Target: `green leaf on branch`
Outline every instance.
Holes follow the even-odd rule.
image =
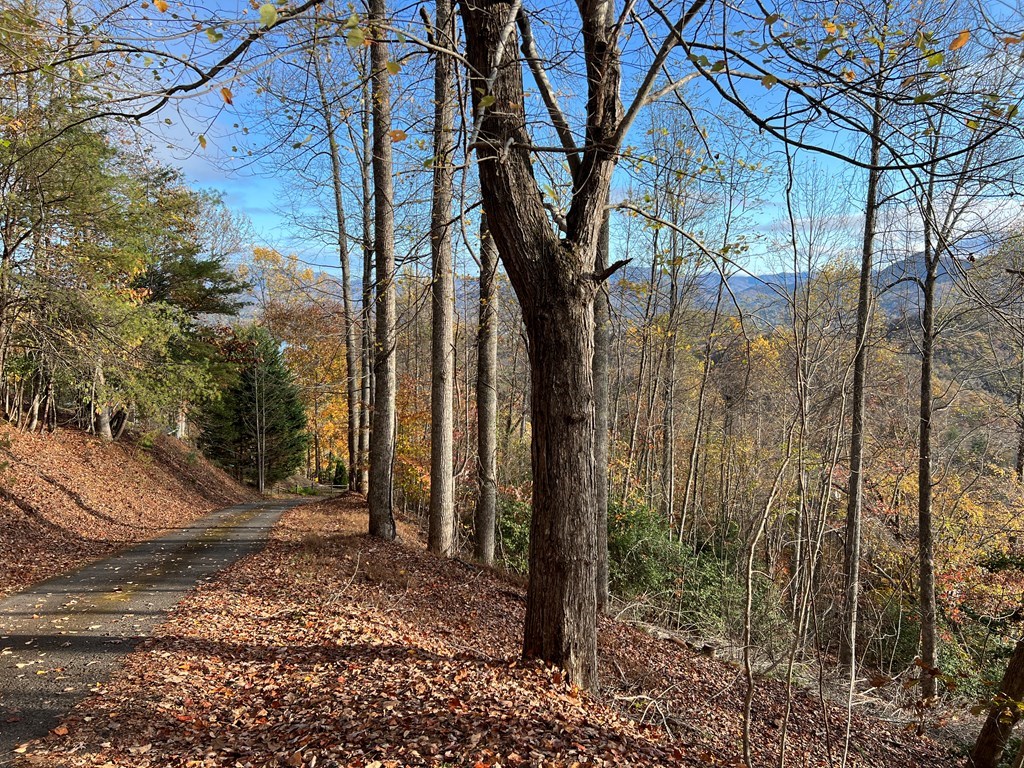
[[[259,9],[260,22],[261,26],[268,29],[274,26],[278,19],[278,11],[275,5],[271,3],[264,3]]]
[[[366,40],[365,31],[359,27],[355,27],[349,31],[346,37],[347,45],[352,48],[358,48],[365,45]]]

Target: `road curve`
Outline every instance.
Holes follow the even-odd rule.
[[[239,505],[214,512],[177,531],[130,548],[104,560],[46,581],[0,601],[0,766],[9,765],[19,744],[47,733],[59,717],[103,681],[140,638],[145,638],[187,591],[243,557],[260,550],[271,527],[284,512],[301,501],[271,501]]]

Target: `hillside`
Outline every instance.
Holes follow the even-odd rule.
[[[212,510],[254,497],[200,455],[170,436],[160,435],[153,441],[105,443],[80,431],[61,429],[51,434],[29,434],[4,426],[0,430],[0,549],[0,596],[109,554],[131,543],[150,538],[187,523]]]
[[[46,739],[22,747],[24,766],[134,768],[149,766],[459,766],[739,766],[744,680],[736,667],[702,656],[611,619],[601,620],[602,691],[596,697],[567,685],[557,670],[518,661],[524,606],[523,591],[495,572],[428,554],[411,529],[400,526],[401,542],[387,543],[364,536],[366,509],[361,497],[351,496],[294,509],[279,523],[267,548],[194,591],[109,682],[80,704]],[[776,765],[785,728],[787,765],[807,767],[840,764],[845,734],[845,711],[796,691],[787,725],[784,718],[785,686],[773,680],[758,680],[751,712],[755,766]],[[936,744],[896,725],[855,715],[850,734],[849,766],[953,766]]]

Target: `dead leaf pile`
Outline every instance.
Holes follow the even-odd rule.
[[[161,434],[149,449],[130,442],[105,443],[78,431],[61,429],[51,434],[27,434],[9,427],[0,427],[0,437],[11,444],[0,451],[0,538],[0,596],[107,555],[131,543],[151,538],[191,521],[209,511],[252,498],[252,494],[175,439]]]
[[[517,660],[524,607],[522,590],[492,571],[427,555],[413,530],[402,525],[400,543],[385,543],[363,536],[367,510],[361,498],[352,496],[295,509],[284,517],[267,548],[192,593],[103,690],[81,703],[50,736],[29,746],[23,764],[58,767],[255,766],[395,768],[399,766],[569,766],[740,766],[743,680],[737,669],[611,620],[601,621],[602,691],[594,696],[569,686],[559,670]],[[839,765],[845,728],[843,713],[806,694],[795,695],[786,741],[787,766]],[[892,726],[856,718],[852,728],[850,766],[953,766],[936,746]],[[753,732],[758,766],[777,765],[785,695],[781,683],[760,680],[755,698]]]

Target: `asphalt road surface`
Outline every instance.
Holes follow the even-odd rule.
[[[262,548],[268,532],[284,511],[301,502],[277,501],[245,504],[217,511],[178,531],[135,546],[109,558],[42,583],[0,601],[0,766],[9,764],[16,755],[13,750],[26,740],[46,734],[56,721],[97,684],[105,681],[123,656],[131,651],[136,641],[147,636],[170,608],[201,580],[209,579],[237,560]]]

